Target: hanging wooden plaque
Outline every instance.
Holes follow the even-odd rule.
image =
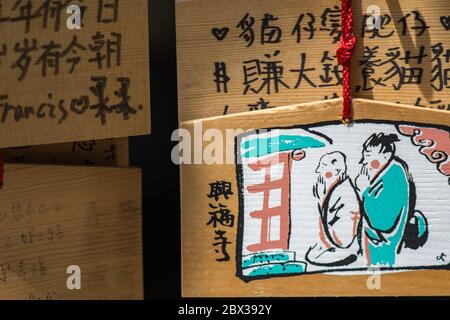
[[[298,296],[388,296],[449,295],[450,225],[448,214],[450,207],[450,112],[422,109],[410,106],[359,99],[353,101],[355,123],[347,127],[340,122],[343,101],[337,99],[248,113],[243,113],[182,123],[180,148],[182,205],[182,257],[183,297],[244,296],[249,297]]]
[[[5,164],[5,183],[0,193],[0,299],[58,300],[63,299],[143,299],[143,272],[142,259],[140,170],[135,168],[108,168],[76,166]]]

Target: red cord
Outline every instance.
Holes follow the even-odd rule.
[[[343,66],[343,108],[342,119],[344,123],[350,123],[352,119],[351,84],[351,60],[356,46],[357,40],[353,33],[353,19],[352,0],[342,0],[341,20],[342,22],[342,36],[340,42],[340,47],[336,50],[338,62]]]

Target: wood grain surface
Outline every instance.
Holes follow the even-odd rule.
[[[114,139],[110,139],[96,140],[56,144],[31,146],[7,148],[3,149],[3,154],[5,162],[10,163],[56,164],[94,165],[105,166],[129,166],[129,160],[128,138],[118,138]]]
[[[143,298],[142,245],[141,234],[141,181],[140,170],[135,168],[113,168],[11,164],[5,166],[5,184],[0,194],[0,299],[7,299],[139,299]],[[74,265],[79,266],[81,270],[81,290],[69,290],[65,283],[70,275],[66,273],[68,267]]]

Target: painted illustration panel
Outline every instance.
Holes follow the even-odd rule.
[[[450,128],[416,123],[361,120],[348,127],[335,121],[291,128],[260,130],[237,136],[237,179],[239,186],[239,215],[237,249],[237,275],[245,281],[284,276],[297,276],[310,273],[336,273],[340,275],[351,275],[364,273],[375,268],[383,272],[411,271],[425,269],[448,269],[450,256]]]

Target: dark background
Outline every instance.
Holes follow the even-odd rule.
[[[175,10],[175,0],[149,0],[150,73],[150,87],[152,121],[151,125],[152,131],[151,135],[130,138],[130,164],[142,168],[143,230],[144,276],[145,299],[177,299],[181,297],[180,256],[181,252],[180,237],[180,200],[179,167],[173,164],[171,158],[171,149],[177,143],[171,141],[172,132],[178,128],[176,63]]]

